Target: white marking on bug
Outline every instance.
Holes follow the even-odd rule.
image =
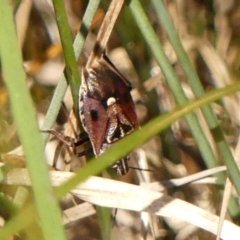
[[[82,109],[83,107],[83,101],[81,99],[79,102],[79,108]]]
[[[88,71],[89,77],[93,79],[97,78],[96,77],[96,73],[91,67]]]
[[[111,97],[107,99],[107,106],[110,106],[116,103],[116,99],[113,97]]]
[[[120,136],[123,137],[125,136],[125,133],[121,125],[120,130]]]

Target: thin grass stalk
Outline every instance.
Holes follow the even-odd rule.
[[[96,206],[96,210],[99,223],[101,231],[102,237],[102,239],[107,239],[105,240],[111,239],[111,235],[113,223],[112,220],[111,211],[112,209],[105,207]]]
[[[118,17],[122,7],[124,3],[124,0],[112,0],[110,5],[109,6],[102,23],[98,33],[97,36],[96,42],[92,51],[89,57],[85,67],[86,69],[90,67],[93,63],[94,61],[98,61],[102,56],[102,55],[106,49],[107,45],[109,39]]]
[[[79,57],[81,52],[83,48],[84,43],[91,25],[91,23],[99,6],[100,0],[89,0],[89,4],[88,5],[82,21],[82,24],[78,34],[76,35],[73,46],[74,51],[76,59]],[[54,123],[59,112],[61,106],[61,102],[66,92],[68,86],[64,74],[61,77],[59,82],[57,86],[47,113],[45,119],[45,120],[41,128],[42,130],[51,129]],[[46,144],[49,134],[47,133],[43,133],[43,137],[45,144]]]
[[[57,23],[61,41],[63,49],[64,58],[66,66],[65,67],[64,73],[68,83],[70,86],[74,103],[74,111],[76,115],[78,112],[79,93],[80,81],[80,77],[78,67],[73,48],[72,38],[70,29],[63,1],[53,0],[53,4],[56,16]]]

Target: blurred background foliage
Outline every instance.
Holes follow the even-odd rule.
[[[183,0],[165,0],[165,4],[186,52],[200,79],[205,91],[224,86],[234,81],[238,81],[240,73],[240,36],[239,32],[240,24],[240,3],[236,0],[227,1]],[[22,51],[24,66],[27,76],[27,82],[35,107],[40,126],[43,122],[56,86],[65,66],[56,20],[53,9],[46,0],[32,0],[28,5],[21,1],[11,1],[16,22],[19,41]],[[162,113],[171,111],[177,105],[160,69],[150,51],[136,23],[127,6],[125,6],[119,17],[108,44],[108,55],[117,67],[132,83],[134,88],[132,92],[139,120],[142,125]],[[206,169],[206,165],[185,120],[180,120],[131,154],[131,165],[136,164],[140,158],[147,160],[149,168],[156,170],[151,176],[149,181],[159,181],[174,178],[180,178]],[[14,122],[11,113],[8,92],[1,77],[0,82],[0,146],[1,160],[7,162],[11,161],[13,165],[24,166],[24,155],[21,149]],[[171,195],[193,203],[211,212],[218,214],[221,206],[221,195],[218,187],[208,184],[198,184],[165,190]],[[238,96],[231,96],[227,105],[222,100],[212,104],[213,110],[223,131],[230,149],[235,149],[239,140],[239,130],[240,120]],[[184,91],[189,100],[194,99],[194,95],[188,83],[186,76],[170,43],[167,34],[159,20],[151,0],[142,0],[141,2],[150,21],[164,47],[165,52],[181,83]],[[172,219],[159,219],[153,216],[153,221],[157,230],[157,239],[216,239],[211,234]],[[67,224],[66,229],[69,239],[100,239],[99,223],[96,216],[91,216]],[[116,239],[141,239],[141,221],[138,213],[131,213],[119,210],[117,221]],[[80,27],[82,18],[88,4],[87,0],[65,0],[64,3],[73,40]],[[104,17],[109,1],[101,1],[100,7],[97,12],[91,26],[91,30],[84,45],[84,52],[78,60],[79,72],[84,65],[96,39],[96,35]],[[212,146],[221,166],[222,161],[200,111],[198,117],[204,132]],[[67,121],[66,115],[61,108],[54,128],[58,131],[67,131],[68,126],[64,125]],[[77,169],[82,163],[63,152],[60,157],[64,160],[57,169],[65,169],[64,162],[71,160],[71,171]],[[46,150],[47,159],[51,166],[58,140],[51,137],[51,141]],[[127,176],[122,177],[122,181],[139,184],[143,181],[133,169]],[[78,199],[67,198],[62,204],[63,210],[82,202]],[[64,101],[69,111],[72,109],[71,91],[67,91]],[[240,221],[239,209],[231,220]],[[5,193],[11,197],[14,193],[13,189],[5,189]],[[25,11],[19,11],[24,3]],[[149,232],[149,239],[155,239]]]

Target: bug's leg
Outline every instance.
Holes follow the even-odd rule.
[[[40,130],[43,132],[49,133],[55,136],[59,141],[63,143],[67,146],[70,147],[74,147],[74,142],[73,138],[69,137],[70,136],[65,136],[60,133],[56,132],[58,131],[53,130],[49,129],[51,130]]]
[[[80,157],[88,154],[93,152],[92,148],[90,148],[85,150],[84,150],[76,154],[78,158],[79,157]]]
[[[80,139],[74,143],[75,147],[75,151],[77,147],[83,145],[85,143],[90,141],[89,138],[89,137],[86,132],[81,132],[79,135],[78,139]],[[75,154],[77,157],[81,157],[88,154],[93,152],[92,148],[88,148],[90,149],[81,150],[83,151],[77,153],[76,151]]]
[[[75,147],[79,146],[89,141],[89,139],[88,135],[85,134],[85,136],[81,137],[81,133],[79,139],[76,143],[75,141]]]
[[[64,136],[64,135],[54,130],[44,130],[41,132],[46,132],[51,134],[55,136],[59,141],[59,143],[55,151],[53,163],[53,168],[56,169],[57,162],[61,151],[60,151],[64,144],[66,147],[67,152],[68,150],[69,155],[73,155],[72,154],[78,157],[81,157],[90,153],[92,153],[92,148],[87,149],[80,152],[77,152],[77,147],[80,146],[89,141],[89,138],[87,134],[85,133],[81,133],[76,139],[68,136]],[[69,165],[69,161],[64,160],[65,165]],[[71,147],[72,151],[70,149]]]
[[[62,134],[54,130],[44,130],[41,132],[46,132],[51,134],[56,137],[59,141],[59,142],[56,148],[54,155],[52,167],[56,170],[57,170],[57,165],[58,161],[61,151],[61,150],[64,145],[66,146],[66,150],[68,151],[70,155],[72,155],[72,151],[71,153],[70,148],[72,148],[73,153],[76,154],[76,148],[74,140],[75,139],[68,136],[65,136]],[[69,162],[64,160],[63,161],[67,166],[69,163]]]

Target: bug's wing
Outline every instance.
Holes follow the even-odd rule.
[[[106,111],[104,107],[101,103],[101,102],[93,98],[87,97],[86,97],[82,99],[83,103],[82,108],[82,120],[85,130],[88,134],[96,155],[100,155],[100,150],[103,144],[105,137],[106,130],[107,124],[107,116]]]
[[[122,113],[128,120],[130,122],[134,129],[135,129],[139,128],[139,124],[136,113],[135,108],[134,102],[133,101],[129,90],[125,87],[126,88],[120,87],[122,88],[119,88],[122,93],[122,95],[123,97],[119,99],[119,103],[118,103]]]
[[[139,128],[139,125],[137,117],[135,110],[135,106],[130,93],[131,89],[131,84],[116,68],[107,57],[108,56],[105,56],[105,60],[109,63],[107,64],[112,66],[108,69],[109,73],[109,76],[111,76],[112,82],[114,89],[115,97],[117,100],[118,98],[117,103],[119,107],[121,112],[128,120],[133,127],[134,129]]]
[[[133,101],[130,96],[128,103],[123,102],[123,104],[121,101],[120,105],[122,110],[123,115],[127,118],[132,125],[134,129],[135,129],[139,128],[139,124],[135,110],[135,107]]]

